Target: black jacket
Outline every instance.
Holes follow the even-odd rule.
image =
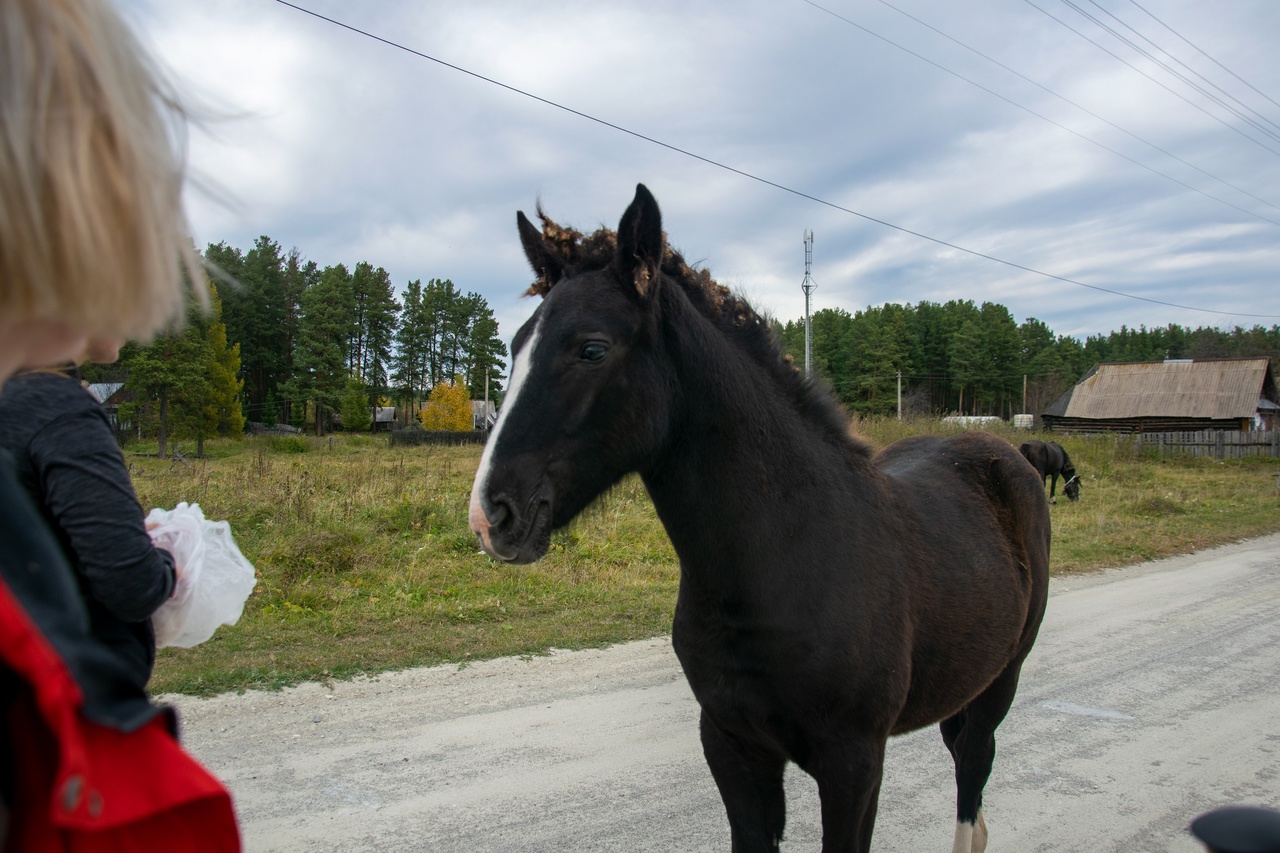
[[[91,632],[124,661],[137,685],[145,687],[155,659],[155,640],[150,617],[171,594],[174,584],[173,558],[168,552],[154,547],[145,529],[143,511],[138,502],[125,463],[102,407],[80,384],[78,377],[37,371],[12,378],[0,390],[0,445],[13,455],[17,477],[54,532],[73,570],[88,610]]]

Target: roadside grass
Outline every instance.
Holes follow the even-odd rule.
[[[465,520],[480,446],[391,448],[384,437],[357,436],[262,438],[208,442],[205,458],[182,464],[154,457],[155,445],[131,447],[126,454],[143,507],[199,502],[208,518],[228,519],[243,553],[257,566],[259,582],[236,626],[220,628],[211,640],[195,648],[160,650],[152,691],[200,694],[288,685],[409,667],[601,645],[669,632],[680,569],[639,478],[628,477],[554,539],[549,555],[532,566],[506,566],[480,553]],[[1276,460],[1226,461],[1135,456],[1131,441],[1103,437],[1059,437],[1082,475],[1082,500],[1072,505],[1063,496],[1053,508],[1053,571],[1088,571],[1172,555],[1280,530]],[[856,429],[878,446],[913,433],[943,431],[936,421],[863,420]],[[996,431],[1018,444],[1028,432]]]
[[[1098,570],[1171,556],[1280,531],[1280,460],[1261,458],[1217,461],[1211,458],[1168,454],[1161,460],[1153,449],[1136,452],[1131,437],[1058,437],[1082,476],[1081,500],[1073,504],[1060,494],[1052,510],[1053,524],[1052,567],[1056,573]]]

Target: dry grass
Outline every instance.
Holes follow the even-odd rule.
[[[479,453],[478,447],[388,449],[384,441],[358,437],[325,441],[308,440],[309,453],[278,453],[264,439],[214,448],[228,455],[183,467],[141,456],[131,457],[135,484],[144,506],[171,506],[179,500],[198,501],[208,517],[230,519],[240,547],[259,570],[259,583],[239,623],[192,650],[162,650],[152,686],[157,692],[210,692],[501,655],[608,643],[659,634],[669,629],[678,575],[673,554],[639,482],[631,479],[604,497],[577,528],[556,535],[548,557],[533,566],[506,566],[480,554],[465,520],[469,491]]]
[[[287,684],[411,666],[612,643],[669,632],[679,574],[674,555],[639,479],[630,478],[604,497],[568,530],[556,534],[549,555],[534,566],[505,566],[479,553],[466,522],[468,497],[480,447],[389,448],[384,440],[358,436],[329,439],[258,439],[212,445],[215,457],[183,466],[139,455],[128,456],[143,506],[171,506],[181,500],[199,502],[208,517],[229,519],[244,554],[257,565],[260,581],[239,622],[193,650],[162,650],[151,687],[158,692],[204,693]],[[1063,439],[1083,478],[1083,499],[1074,505],[1062,500],[1054,507],[1053,571],[1083,571],[1135,562],[1280,530],[1274,459],[1222,464],[1206,460],[1138,458],[1123,439]],[[935,421],[902,425],[892,420],[862,422],[858,428],[876,444],[939,427]],[[1020,442],[1028,434],[1009,431],[1007,439]]]
[[[1169,454],[1161,460],[1152,449],[1137,451],[1130,436],[1067,436],[1029,433],[1007,427],[993,429],[1016,446],[1032,436],[1061,443],[1081,476],[1081,501],[1072,504],[1062,495],[1063,480],[1058,480],[1058,502],[1052,507],[1053,539],[1051,562],[1054,573],[1093,571],[1176,555],[1280,530],[1280,460],[1257,458],[1219,462],[1212,459]],[[855,428],[879,445],[920,432],[947,432],[935,421],[899,422],[888,419],[859,421]]]
[[[1082,477],[1081,502],[1072,504],[1061,498],[1053,509],[1054,528],[1053,567],[1059,572],[1095,570],[1185,553],[1280,530],[1280,491],[1277,487],[1280,460],[1254,458],[1219,462],[1206,457],[1170,456],[1160,461],[1152,452],[1135,453],[1131,439],[1103,437],[1061,439]]]

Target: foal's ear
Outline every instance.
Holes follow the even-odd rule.
[[[656,200],[643,184],[638,184],[634,199],[622,216],[617,232],[617,251],[615,262],[621,281],[633,283],[638,295],[644,297],[648,295],[660,269],[663,253],[663,236],[660,212]]]
[[[564,267],[545,242],[538,228],[532,224],[522,212],[517,212],[517,225],[522,245],[527,258],[538,279],[530,289],[530,294],[535,293],[545,297],[552,286],[562,278]]]

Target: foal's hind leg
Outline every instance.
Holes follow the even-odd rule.
[[[703,709],[700,728],[704,754],[721,795],[730,822],[733,853],[774,853],[779,850],[785,823],[785,799],[783,780],[786,757],[757,744],[746,742],[725,731]]]
[[[957,822],[952,853],[983,853],[987,843],[987,829],[982,813],[983,792],[993,766],[995,753],[995,731],[1006,715],[1015,696],[1021,662],[1014,662],[981,694],[964,709],[940,724],[942,736],[955,761],[957,788]]]

